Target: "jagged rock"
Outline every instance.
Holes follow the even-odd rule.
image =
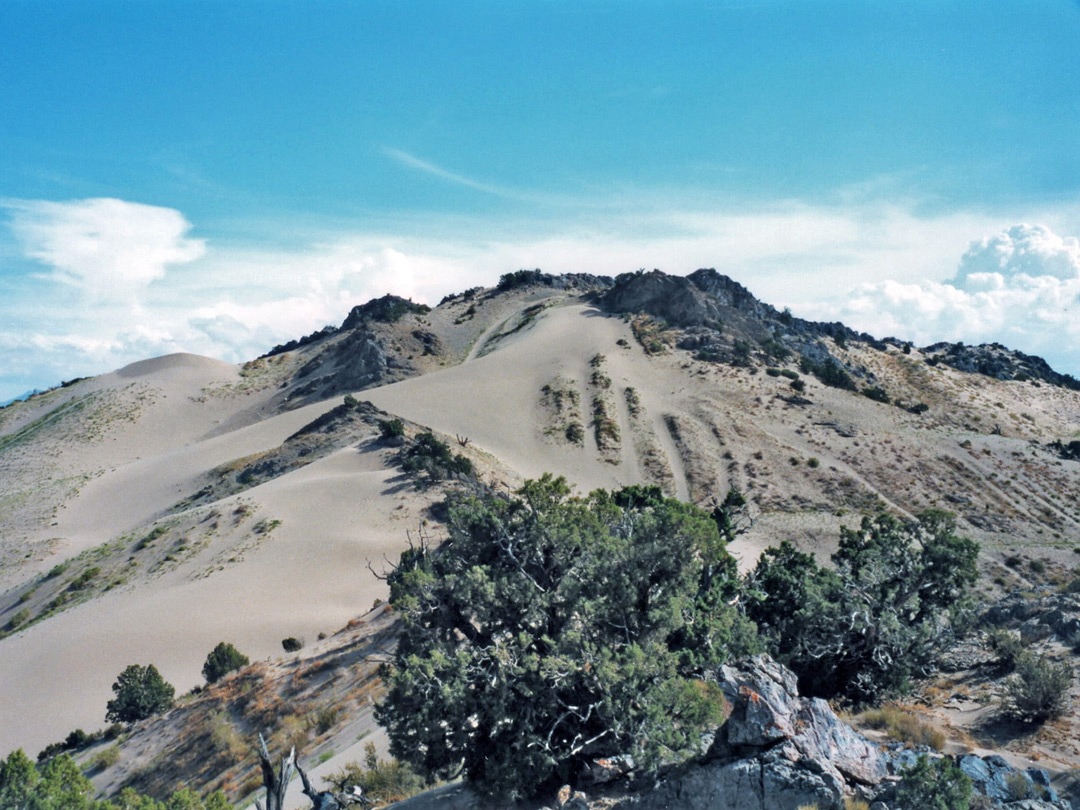
[[[685,277],[671,276],[655,270],[648,273],[623,274],[616,278],[614,285],[602,297],[603,304],[610,312],[646,312],[673,325],[683,327],[705,326],[718,323],[722,320],[717,302],[700,290]]]
[[[726,756],[753,747],[764,748],[783,740],[782,750],[788,759],[833,777],[843,785],[846,780],[871,785],[879,783],[888,772],[887,762],[880,749],[838,719],[823,699],[798,697],[797,678],[791,671],[764,655],[759,655],[733,666],[721,667],[719,684],[732,707],[729,719],[718,731],[711,755]]]
[[[801,807],[816,805],[821,810],[835,810],[841,806],[842,785],[838,785],[827,775],[814,773],[782,760],[767,762],[751,759],[725,763],[711,763],[695,768],[678,780],[668,780],[654,790],[631,798],[616,806],[621,810],[636,808],[663,808],[667,810],[714,810],[719,807],[728,810],[797,810]]]
[[[721,305],[733,308],[758,319],[777,318],[778,314],[775,308],[756,299],[744,286],[711,268],[697,270],[688,276],[687,280],[701,291],[717,300]]]
[[[1080,635],[1080,594],[1051,594],[1035,599],[1016,594],[1012,594],[986,610],[981,617],[985,625],[1017,628],[1025,640],[1039,640],[1052,634],[1065,643],[1070,643]]]
[[[1042,358],[1007,348],[997,343],[967,346],[961,343],[953,344],[941,342],[921,349],[931,363],[942,362],[961,371],[981,374],[1001,380],[1017,380],[1022,381],[1033,379],[1076,390],[1080,389],[1080,382],[1070,375],[1056,372]]]
[[[1017,776],[1024,779],[1032,796],[1039,797],[1039,802],[1058,802],[1058,796],[1051,786],[1049,775],[1045,770],[1032,768],[1022,771],[1012,767],[1003,757],[992,755],[984,758],[974,755],[961,756],[957,761],[958,766],[971,780],[976,791],[998,801],[1008,801],[1016,798],[1017,787],[1015,783]],[[1009,807],[1014,808],[1019,805],[1010,801]]]
[[[705,810],[718,807],[733,810],[792,810],[812,804],[823,810],[840,809],[844,794],[857,784],[878,785],[888,774],[883,752],[837,718],[824,700],[799,697],[795,674],[763,654],[720,669],[718,682],[733,710],[719,730],[703,764],[686,769],[662,782],[656,789],[627,800],[620,806],[661,807],[671,810]]]

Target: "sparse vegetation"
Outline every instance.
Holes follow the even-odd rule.
[[[1024,723],[1040,723],[1058,716],[1063,712],[1067,704],[1069,691],[1075,681],[1074,669],[1066,662],[1056,662],[1043,655],[1026,650],[1017,657],[1014,673],[1007,682],[1001,705],[1002,712],[1007,716]]]
[[[111,687],[116,697],[107,704],[106,720],[110,722],[123,723],[133,723],[166,711],[172,706],[175,693],[174,687],[164,680],[156,668],[152,664],[146,666],[130,665],[120,675]]]
[[[227,674],[249,664],[249,658],[241,653],[230,643],[220,642],[208,655],[202,669],[203,676],[208,683],[213,683],[219,680]]]
[[[897,792],[897,810],[968,810],[972,792],[972,782],[950,758],[932,758],[924,755],[919,757],[915,765],[903,770],[901,783]]]
[[[896,706],[885,706],[880,708],[867,710],[858,716],[858,721],[867,727],[884,731],[895,740],[913,745],[924,745],[938,751],[943,750],[946,738],[942,731],[923,721],[917,716]]]
[[[365,754],[363,766],[355,762],[350,762],[339,770],[327,776],[327,780],[333,787],[336,792],[349,794],[356,785],[361,788],[364,796],[373,802],[383,804],[401,801],[421,791],[424,787],[424,779],[408,765],[396,760],[389,761],[378,758],[374,744],[369,742],[364,745]]]

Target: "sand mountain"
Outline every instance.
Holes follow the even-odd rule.
[[[924,348],[799,319],[757,300],[743,286],[712,270],[686,277],[641,272],[613,279],[523,271],[505,276],[497,288],[467,290],[431,308],[388,296],[355,308],[340,327],[328,327],[239,366],[183,353],[139,362],[107,375],[75,381],[0,410],[0,755],[19,746],[33,753],[77,727],[100,728],[112,681],[128,663],[154,663],[181,692],[201,682],[200,668],[210,648],[226,639],[256,660],[279,656],[284,636],[308,640],[297,662],[335,655],[335,632],[387,594],[376,573],[408,544],[408,532],[440,533],[430,507],[442,497],[439,487],[418,489],[398,465],[398,448],[382,439],[381,423],[400,418],[409,437],[430,429],[471,460],[486,485],[511,488],[548,470],[566,476],[579,490],[645,483],[706,506],[735,486],[749,497],[755,524],[733,550],[748,566],[761,548],[784,538],[826,555],[841,526],[884,508],[904,515],[938,507],[958,514],[961,531],[982,543],[986,590],[1013,589],[1025,579],[1002,561],[1019,553],[1044,559],[1050,568],[1071,566],[1080,529],[1080,464],[1068,454],[1080,431],[1080,393],[1075,380],[1004,346],[939,345]],[[369,695],[352,695],[355,711],[370,719]]]

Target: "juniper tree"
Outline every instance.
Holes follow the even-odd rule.
[[[389,577],[392,604],[402,618],[402,633],[388,680],[388,694],[376,714],[389,733],[392,754],[429,776],[450,777],[462,774],[486,795],[517,797],[574,778],[582,761],[614,753],[631,753],[644,765],[697,747],[702,729],[720,718],[719,691],[701,677],[731,654],[752,651],[757,643],[752,627],[731,605],[738,583],[736,568],[711,514],[663,496],[656,487],[572,497],[564,479],[547,476],[526,483],[515,497],[461,497],[449,505],[448,538],[439,548],[422,541],[406,551]]]

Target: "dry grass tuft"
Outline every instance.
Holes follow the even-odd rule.
[[[913,714],[896,706],[885,706],[863,712],[855,718],[857,722],[866,727],[883,731],[896,740],[914,745],[926,745],[937,751],[943,751],[946,739],[945,734],[939,729],[923,721]]]

